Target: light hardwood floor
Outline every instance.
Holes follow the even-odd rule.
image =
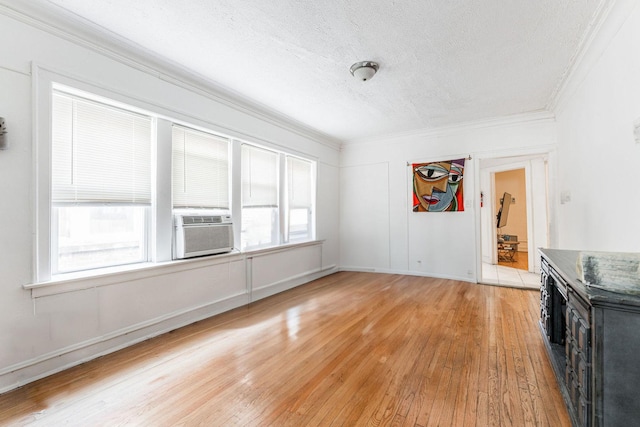
[[[539,292],[420,277],[381,274],[342,272],[164,335],[41,380],[0,396],[0,425],[87,426],[116,425],[169,426],[180,425],[227,426],[357,426],[361,425],[450,426],[570,426],[570,422],[549,362],[538,327]]]
[[[509,267],[522,270],[528,270],[528,252],[523,251],[516,253],[512,260],[508,261],[498,260],[498,265]]]

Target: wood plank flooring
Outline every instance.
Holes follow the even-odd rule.
[[[56,426],[61,425],[96,426],[108,425],[183,426],[503,426],[571,426],[538,329],[539,292],[420,277],[366,273],[342,272],[164,335],[0,395],[0,425]]]
[[[512,261],[508,261],[498,259],[498,265],[514,268],[522,270],[528,270],[528,251],[523,251],[521,252],[517,252],[514,257]]]

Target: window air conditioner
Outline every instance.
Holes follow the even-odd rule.
[[[232,220],[230,215],[206,215],[178,214],[175,217],[174,251],[173,258],[180,259],[198,256],[215,254],[227,252],[233,250],[233,227]]]

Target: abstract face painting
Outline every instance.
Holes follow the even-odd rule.
[[[463,188],[462,183],[465,159],[459,159],[455,160],[438,162],[412,164],[413,178],[413,212],[422,212],[464,211],[463,196]]]

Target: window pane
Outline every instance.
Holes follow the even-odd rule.
[[[301,240],[310,238],[310,210],[306,208],[295,208],[289,210],[289,241]]]
[[[242,206],[265,207],[274,207],[278,205],[278,153],[245,144],[242,147]]]
[[[173,202],[174,208],[190,208],[229,209],[229,141],[225,138],[173,125],[172,137],[173,143],[173,163],[172,170]]]
[[[147,261],[147,230],[149,206],[151,202],[152,118],[132,111],[55,89],[52,94],[51,189],[52,212],[51,235],[51,269],[53,274],[85,270]]]
[[[310,207],[312,199],[312,166],[311,162],[288,156],[287,157],[288,189],[288,198],[290,207]]]
[[[53,253],[58,255],[54,261],[54,273],[70,272],[96,268],[142,262],[146,260],[146,218],[148,208],[143,206],[66,206],[54,208],[54,216],[57,220],[54,225],[54,234],[57,238],[57,252],[55,246]]]
[[[280,243],[278,186],[279,180],[279,153],[245,144],[242,147],[242,216],[241,247],[245,249],[276,245]]]
[[[286,156],[287,168],[287,194],[288,214],[287,221],[288,225],[287,234],[288,241],[294,241],[307,240],[313,237],[311,217],[312,213],[314,194],[314,187],[313,166],[312,162],[290,156]]]
[[[151,200],[151,118],[107,105],[55,91],[52,98],[52,201],[57,202],[108,202],[149,204]]]
[[[241,245],[243,249],[261,247],[274,245],[278,243],[277,227],[278,221],[278,209],[270,207],[248,207],[242,209],[242,218]]]

